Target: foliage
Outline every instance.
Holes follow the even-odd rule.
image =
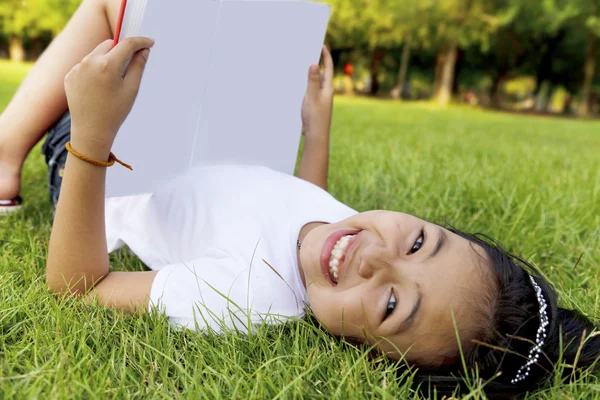
[[[387,11],[394,7],[393,2],[398,4],[399,0],[326,0],[325,2],[332,6],[332,16],[328,35],[333,46],[339,48],[355,47],[372,49],[381,46],[393,46],[403,41],[403,25],[399,23],[398,14]]]
[[[380,47],[389,48],[399,46],[407,36],[414,36],[425,47],[439,47],[454,41],[465,47],[473,43],[479,43],[487,49],[490,36],[500,27],[510,22],[519,8],[513,2],[500,0],[491,1],[487,0],[327,0],[333,10],[330,28],[330,36],[334,46],[349,47],[369,46],[369,48]]]
[[[440,47],[457,44],[461,49],[474,44],[479,44],[484,52],[489,48],[489,43],[492,35],[496,33],[499,28],[510,23],[517,13],[519,7],[511,1],[497,0],[442,0],[436,2],[429,17],[427,22],[431,26],[430,31],[431,41],[437,43]]]
[[[35,38],[46,32],[50,32],[55,35],[60,32],[81,2],[81,0],[3,0],[0,3],[0,26],[4,34],[8,36],[25,37]]]
[[[600,59],[594,67],[592,61],[600,55],[600,0],[544,0],[534,1],[512,0],[317,0],[331,5],[332,13],[327,40],[331,47],[338,68],[351,61],[358,69],[365,68],[369,71],[360,75],[361,82],[356,82],[357,87],[370,86],[374,94],[378,88],[388,91],[399,82],[399,71],[404,71],[402,81],[411,83],[411,76],[427,73],[434,83],[430,85],[438,94],[442,83],[446,93],[451,90],[455,93],[460,86],[483,86],[473,81],[480,76],[493,97],[502,91],[502,85],[506,80],[522,75],[533,76],[536,80],[535,94],[539,94],[543,84],[564,87],[573,95],[589,94],[595,82],[600,83]],[[0,53],[5,53],[9,46],[22,46],[33,59],[48,41],[48,34],[56,35],[63,27],[82,0],[0,0]],[[409,51],[401,69],[402,51],[406,44]]]

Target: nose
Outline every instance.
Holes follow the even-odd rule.
[[[374,246],[362,250],[362,258],[358,270],[359,275],[364,279],[369,279],[379,272],[389,270],[392,266],[393,258],[388,255],[384,247]]]

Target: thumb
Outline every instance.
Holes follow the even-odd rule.
[[[138,88],[141,83],[142,78],[145,67],[150,53],[150,49],[143,49],[137,52],[136,52],[129,65],[125,74],[124,79],[127,84]]]
[[[307,91],[309,95],[313,96],[317,96],[320,92],[321,88],[321,74],[319,66],[314,64],[309,67],[308,89]]]

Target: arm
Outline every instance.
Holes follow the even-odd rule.
[[[327,138],[320,140],[311,141],[305,139],[302,157],[300,163],[298,171],[298,177],[320,187],[325,190],[328,190],[329,149],[329,132],[326,133]]]
[[[49,289],[57,294],[82,297],[89,302],[96,296],[102,305],[119,308],[127,311],[145,310],[148,304],[148,296],[155,272],[110,273],[105,230],[104,200],[106,169],[88,163],[68,154],[60,197],[50,239],[46,276]],[[84,155],[97,160],[107,160],[116,134],[132,107],[138,90],[147,56],[142,50],[153,46],[150,39],[136,38],[124,41],[111,51],[111,41],[106,41],[98,47],[66,76],[65,85],[69,105],[72,115],[71,143],[73,148]],[[134,57],[124,77],[120,73],[130,56]]]
[[[309,82],[302,108],[302,112],[304,143],[304,148],[297,176],[326,190],[328,185],[329,151],[330,131],[333,101],[333,87],[334,65],[329,51],[324,46],[323,55],[324,70],[322,74],[317,65],[311,65],[309,73]]]

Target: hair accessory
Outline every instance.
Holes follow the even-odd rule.
[[[535,364],[538,360],[547,335],[546,332],[546,327],[550,324],[546,310],[547,308],[547,304],[543,296],[541,287],[537,283],[531,275],[530,279],[535,291],[540,308],[539,312],[540,324],[536,336],[536,344],[530,349],[527,362],[517,371],[517,375],[511,381],[512,384],[516,384],[526,379],[530,371],[531,365]]]
[[[126,168],[133,170],[132,166],[128,165],[117,158],[111,151],[108,162],[100,161],[90,158],[79,153],[72,148],[69,141],[65,146],[68,152],[72,154],[76,157],[84,161],[97,166],[104,167],[109,167],[113,166],[116,162],[120,164]]]

